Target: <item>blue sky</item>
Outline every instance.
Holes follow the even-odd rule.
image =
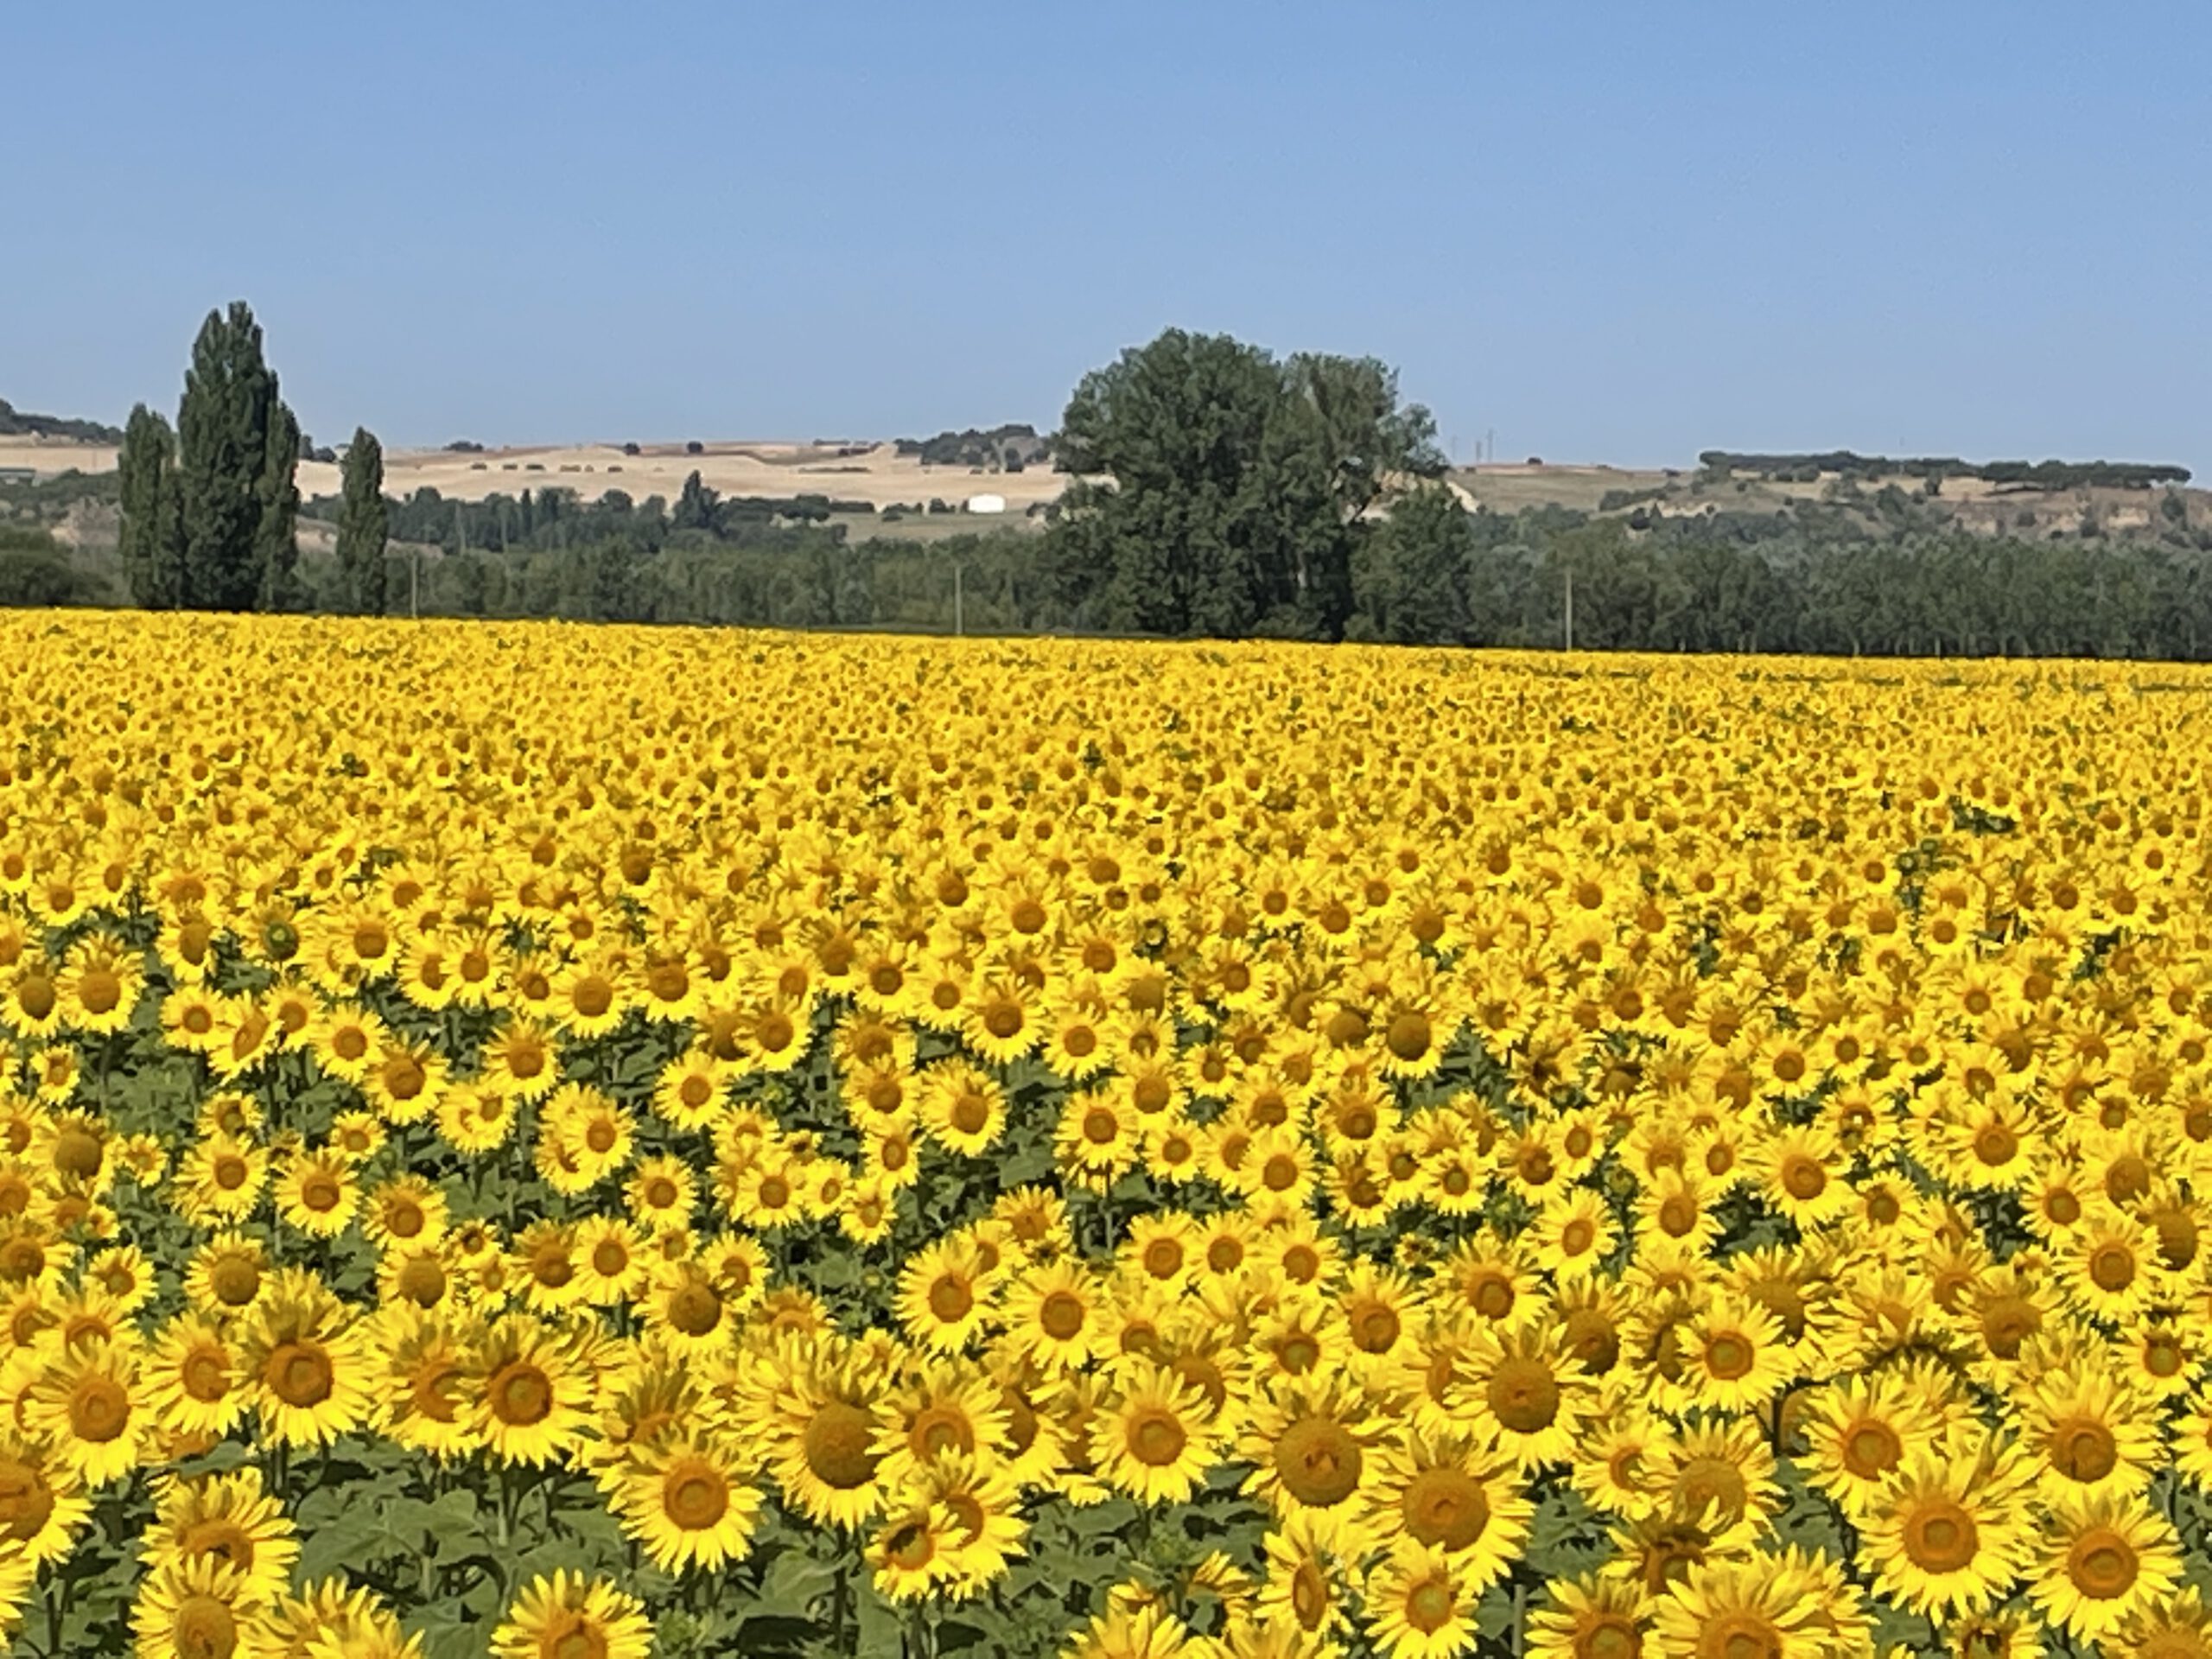
[[[1053,425],[1077,377],[1168,325],[1389,359],[1464,456],[1491,429],[1500,456],[1671,464],[1710,446],[2212,461],[2212,5],[2176,4],[1308,4],[1289,0],[1002,3],[192,5],[114,0],[11,11],[0,392],[23,408],[118,419],[137,398],[173,408],[192,334],[212,305],[247,297],[302,423],[326,442],[365,423],[391,443],[895,435],[1013,419]]]

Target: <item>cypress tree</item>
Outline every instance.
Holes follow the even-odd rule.
[[[383,493],[382,446],[365,428],[358,429],[346,454],[343,469],[343,505],[337,534],[336,552],[347,601],[357,613],[381,614],[385,610],[388,512]]]
[[[175,436],[165,418],[140,404],[132,409],[118,461],[122,520],[118,546],[132,602],[143,609],[172,609],[181,602],[181,537],[177,514]]]
[[[256,489],[260,510],[252,557],[257,582],[255,608],[265,613],[296,608],[296,522],[299,500],[295,475],[302,435],[296,416],[276,395],[277,379],[272,372],[269,378],[270,408],[263,464]]]
[[[277,380],[263,359],[262,331],[242,301],[224,314],[210,312],[195,343],[177,422],[177,496],[181,541],[181,604],[204,609],[241,610],[288,601],[296,553],[293,532],[298,499],[293,479],[300,434],[296,422],[278,396]]]

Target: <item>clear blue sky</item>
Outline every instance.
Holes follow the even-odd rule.
[[[212,305],[249,298],[302,423],[323,442],[366,423],[391,443],[896,435],[1018,419],[1053,425],[1078,375],[1169,325],[1387,359],[1464,452],[1492,428],[1501,457],[1673,463],[1709,446],[2212,461],[2212,4],[1597,4],[1175,0],[1173,3],[422,3],[245,5],[115,0],[10,10],[0,394],[26,408],[119,420],[137,398],[174,408],[192,333]]]

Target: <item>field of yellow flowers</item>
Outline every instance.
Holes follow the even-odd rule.
[[[2202,1197],[2212,1167],[2212,911],[2203,807],[2212,674],[2146,668],[1485,657],[1335,649],[857,639],[617,629],[13,613],[0,636],[0,1607],[17,1653],[183,1659],[637,1659],[711,1654],[1611,1659],[2212,1655],[2212,1414]]]

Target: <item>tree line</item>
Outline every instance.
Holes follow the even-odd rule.
[[[2094,486],[2139,489],[2190,482],[2191,470],[2177,465],[2107,461],[2070,462],[2056,460],[1969,462],[1953,457],[1909,457],[1863,456],[1848,450],[1819,453],[1759,454],[1713,449],[1700,453],[1700,462],[1711,474],[1724,478],[1741,474],[1777,481],[1814,482],[1825,474],[1858,480],[1900,476],[1927,480],[1967,479],[2045,491],[2061,491]]]
[[[1588,514],[1546,506],[1509,515],[1474,509],[1449,485],[1429,411],[1401,397],[1395,371],[1376,359],[1269,352],[1232,338],[1171,330],[1084,378],[1050,441],[1056,463],[1076,475],[1040,534],[1003,529],[925,543],[851,539],[819,504],[724,499],[693,475],[675,503],[612,492],[588,504],[563,486],[461,503],[429,491],[385,497],[379,444],[364,429],[346,448],[343,495],[308,507],[334,527],[334,555],[297,556],[292,466],[301,439],[243,305],[209,317],[196,344],[175,427],[142,407],[133,411],[118,485],[125,582],[137,604],[732,625],[1344,639],[1430,645],[1545,647],[1567,641],[1587,649],[2212,658],[2212,539],[2169,490],[2149,529],[2110,536],[2085,517],[2079,534],[2054,541],[1965,533],[1899,489],[1763,512]],[[71,602],[89,597],[60,546],[0,546],[0,602]],[[1968,463],[1710,452],[1707,467],[1849,461],[1845,477]]]

